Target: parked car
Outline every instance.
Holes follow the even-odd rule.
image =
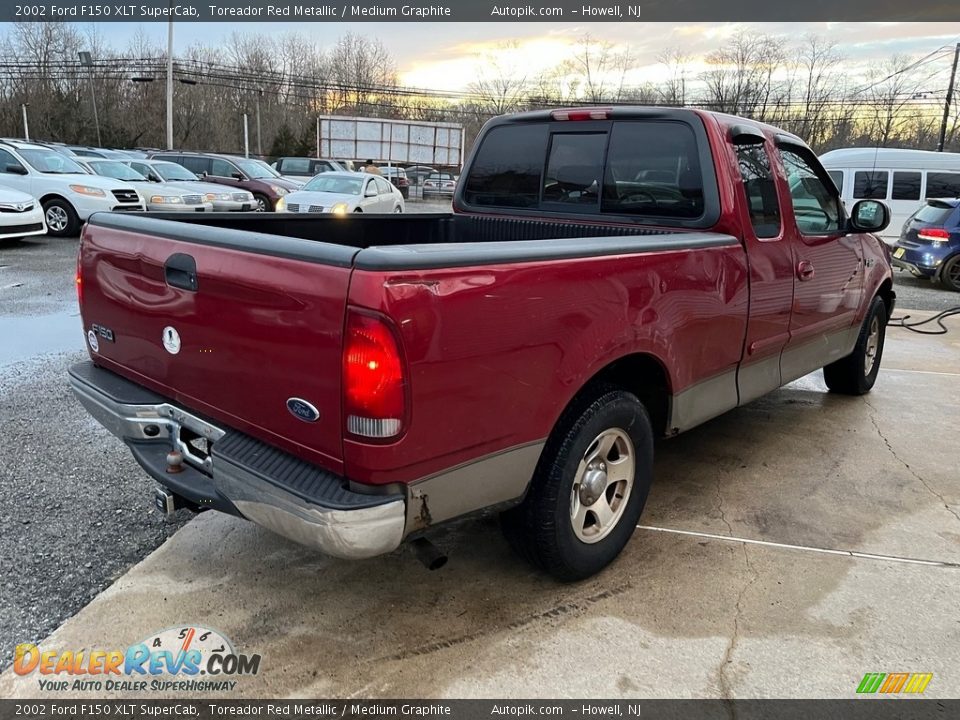
[[[392,185],[398,189],[404,199],[409,198],[409,191],[410,183],[408,178],[404,169],[396,166],[381,166],[379,169],[383,177],[387,179]]]
[[[160,212],[200,212],[213,211],[212,199],[208,201],[203,193],[182,188],[172,185],[152,182],[123,161],[90,158],[82,163],[91,169],[94,174],[122,180],[134,186],[145,200],[147,211]]]
[[[278,203],[277,211],[293,213],[331,213],[340,215],[350,213],[402,213],[404,209],[404,199],[398,190],[383,178],[366,174],[340,171],[322,173],[312,178],[300,189],[289,194]]]
[[[178,216],[178,221],[98,213],[83,232],[78,271],[83,289],[81,312],[91,360],[69,371],[74,392],[95,417],[129,444],[136,460],[160,484],[155,498],[163,511],[183,507],[231,512],[335,556],[358,558],[385,553],[451,519],[492,508],[500,510],[508,539],[524,556],[562,581],[585,578],[612,562],[633,535],[650,488],[655,436],[672,437],[822,367],[829,390],[858,396],[871,390],[879,373],[886,324],[895,300],[888,252],[876,236],[890,219],[882,201],[861,200],[846,215],[835,186],[810,148],[796,136],[752,120],[690,109],[616,107],[542,111],[495,118],[484,125],[454,196],[453,214],[401,216]],[[820,206],[797,213],[790,189],[798,186]],[[131,245],[139,249],[139,263],[126,262]]]
[[[0,242],[23,238],[29,236],[42,235],[47,232],[42,208],[39,202],[30,195],[8,187],[0,186]]]
[[[405,168],[406,174],[412,185],[417,186],[421,185],[424,180],[431,174],[438,172],[435,168],[421,165],[416,165]]]
[[[197,176],[179,164],[170,162],[146,159],[147,160],[126,160],[126,164],[152,183],[158,183],[202,196],[204,203],[210,202],[215,212],[233,212],[252,211],[256,206],[256,202],[252,193],[245,190],[229,190],[220,185],[201,181]]]
[[[246,190],[252,193],[256,204],[255,209],[261,212],[275,211],[277,201],[288,193],[299,188],[300,184],[278,177],[267,164],[258,160],[227,155],[167,151],[150,154],[150,158],[156,160],[164,160],[182,165],[205,181]]]
[[[908,219],[893,250],[892,259],[895,266],[909,271],[916,276],[938,281],[951,290],[960,291],[960,198],[929,200]]]
[[[427,176],[423,183],[422,194],[425,199],[429,197],[438,196],[443,196],[452,197],[456,186],[456,179],[451,173],[433,173]]]
[[[960,196],[960,154],[903,149],[881,148],[847,148],[830,151],[821,156],[821,161],[840,191],[844,201],[848,206],[860,199],[882,199],[891,210],[891,223],[882,236],[889,245],[896,242],[906,221],[922,206],[925,199],[936,198],[952,198]]]
[[[24,142],[6,141],[0,143],[0,184],[26,193],[39,200],[44,211],[45,221],[50,235],[58,237],[77,235],[82,224],[93,213],[99,211],[141,211],[145,209],[144,202],[135,188],[125,182],[93,175],[68,156],[44,146]]]
[[[271,166],[284,178],[296,182],[305,183],[316,175],[327,172],[346,171],[347,169],[338,162],[330,159],[301,157],[280,157]]]

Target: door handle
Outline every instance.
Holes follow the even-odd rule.
[[[813,279],[815,275],[815,270],[813,265],[810,261],[803,260],[798,263],[796,271],[797,277],[800,281],[807,281]]]
[[[193,292],[198,291],[198,282],[195,259],[187,254],[177,253],[170,256],[164,264],[164,274],[166,283],[170,286]]]

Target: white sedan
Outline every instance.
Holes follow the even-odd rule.
[[[281,198],[276,207],[277,212],[300,213],[329,213],[341,215],[351,213],[403,213],[404,201],[400,192],[390,182],[379,176],[364,173],[344,172],[326,172],[312,178],[299,190],[292,192]]]
[[[47,230],[44,219],[44,213],[40,203],[30,195],[7,187],[0,186],[0,241],[16,239],[28,236],[45,234]]]

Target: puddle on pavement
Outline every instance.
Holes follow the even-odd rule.
[[[0,316],[0,368],[31,359],[39,355],[83,350],[84,344],[81,319],[77,310],[71,309],[56,313],[26,317],[10,316]]]

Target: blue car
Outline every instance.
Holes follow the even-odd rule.
[[[949,289],[960,292],[960,199],[931,199],[915,213],[904,224],[900,237],[893,250],[892,259],[894,266],[908,270],[917,277],[927,277],[940,282]]]

